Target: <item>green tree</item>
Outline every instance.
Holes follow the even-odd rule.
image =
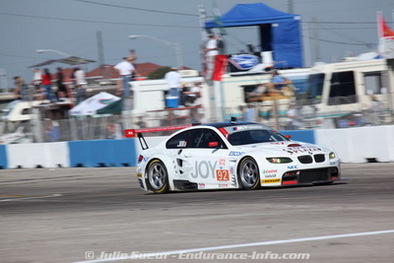
[[[166,66],[162,67],[161,67],[147,75],[148,79],[163,79],[166,73],[170,71],[171,69],[171,67]]]

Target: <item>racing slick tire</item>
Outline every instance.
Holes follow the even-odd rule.
[[[149,163],[147,171],[147,182],[149,189],[153,191],[155,193],[165,193],[169,192],[168,172],[163,162],[157,159],[156,159]]]
[[[246,157],[241,161],[239,166],[238,169],[238,177],[240,185],[241,188],[244,189],[248,190],[252,190],[260,188],[260,178],[258,165],[254,159],[250,157]]]

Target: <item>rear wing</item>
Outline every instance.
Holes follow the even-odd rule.
[[[149,147],[143,135],[143,133],[159,132],[177,130],[183,129],[191,126],[193,125],[178,125],[176,126],[159,127],[153,128],[133,129],[128,129],[124,130],[124,136],[127,138],[134,138],[138,137],[142,150],[145,150],[149,148]]]

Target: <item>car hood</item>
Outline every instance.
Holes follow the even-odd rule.
[[[241,146],[239,150],[249,152],[254,150],[257,152],[264,152],[264,154],[273,154],[283,156],[295,156],[309,154],[320,153],[329,153],[330,150],[324,147],[318,146],[317,145],[300,142],[292,141],[285,141],[281,142],[271,142],[255,144]]]

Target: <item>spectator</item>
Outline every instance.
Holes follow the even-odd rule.
[[[14,94],[16,99],[25,101],[29,100],[29,96],[28,87],[24,82],[24,80],[23,78],[19,76],[15,76],[14,78],[15,84]]]
[[[48,68],[45,68],[43,73],[42,76],[42,84],[44,87],[44,91],[46,99],[47,99],[51,102],[55,102],[55,97],[52,91],[52,78],[50,72]]]
[[[169,95],[172,96],[177,97],[179,98],[181,94],[180,95],[181,83],[181,77],[176,67],[172,67],[170,71],[165,74],[165,79],[168,85],[169,91]]]
[[[291,104],[286,114],[287,118],[288,118],[287,129],[290,130],[299,130],[302,125],[300,118],[301,113],[300,112],[296,105],[292,104]]]
[[[57,94],[58,100],[63,100],[67,97],[69,97],[66,86],[65,87],[64,80],[64,76],[62,72],[62,68],[60,67],[58,67],[57,70],[57,81],[56,81],[58,89],[57,90]]]
[[[256,122],[257,116],[257,112],[254,106],[250,104],[248,104],[246,108],[242,109],[245,111],[243,113],[244,117],[244,121],[249,122]]]
[[[141,115],[137,117],[137,121],[136,124],[140,129],[142,128],[146,128],[146,124],[144,120],[144,116],[142,115]]]
[[[219,54],[218,45],[218,41],[215,35],[213,34],[209,34],[209,39],[207,42],[204,50],[206,63],[206,70],[207,68],[206,77],[207,79],[211,79],[213,73],[214,67],[215,56]]]
[[[136,67],[136,65],[135,65],[137,57],[134,49],[131,49],[129,52],[129,54],[127,58],[127,61],[134,66],[135,69]]]
[[[35,68],[34,71],[33,80],[32,84],[33,84],[37,92],[41,91],[42,74],[41,70],[39,68]]]
[[[59,125],[58,121],[49,119],[50,118],[46,118],[44,123],[45,125],[45,129],[46,141],[48,142],[52,142],[59,141],[61,136],[60,126]]]
[[[268,94],[269,88],[268,89],[268,84],[260,84],[250,92],[246,94],[247,98],[247,101],[260,101],[264,98],[261,97],[265,94]]]
[[[272,87],[272,91],[278,91],[282,92],[283,88],[289,84],[293,83],[288,79],[280,75],[277,70],[273,70],[272,73],[272,81],[271,79]]]
[[[76,88],[76,103],[77,105],[81,102],[86,98],[86,87],[87,83],[85,77],[85,73],[81,68],[77,67],[76,67],[74,71],[74,75]]]
[[[105,138],[108,139],[122,139],[122,136],[120,130],[122,129],[118,126],[120,125],[113,122],[109,122],[106,127]]]
[[[135,74],[135,69],[133,65],[129,62],[128,63],[127,57],[124,57],[122,62],[118,63],[114,68],[118,70],[120,77],[121,75],[122,82],[119,88],[122,90],[123,98],[127,98],[131,96],[129,83],[132,79],[132,75]]]
[[[183,92],[185,95],[185,104],[187,104],[189,106],[198,105],[198,100],[201,96],[201,88],[202,82],[197,82],[188,90]]]

